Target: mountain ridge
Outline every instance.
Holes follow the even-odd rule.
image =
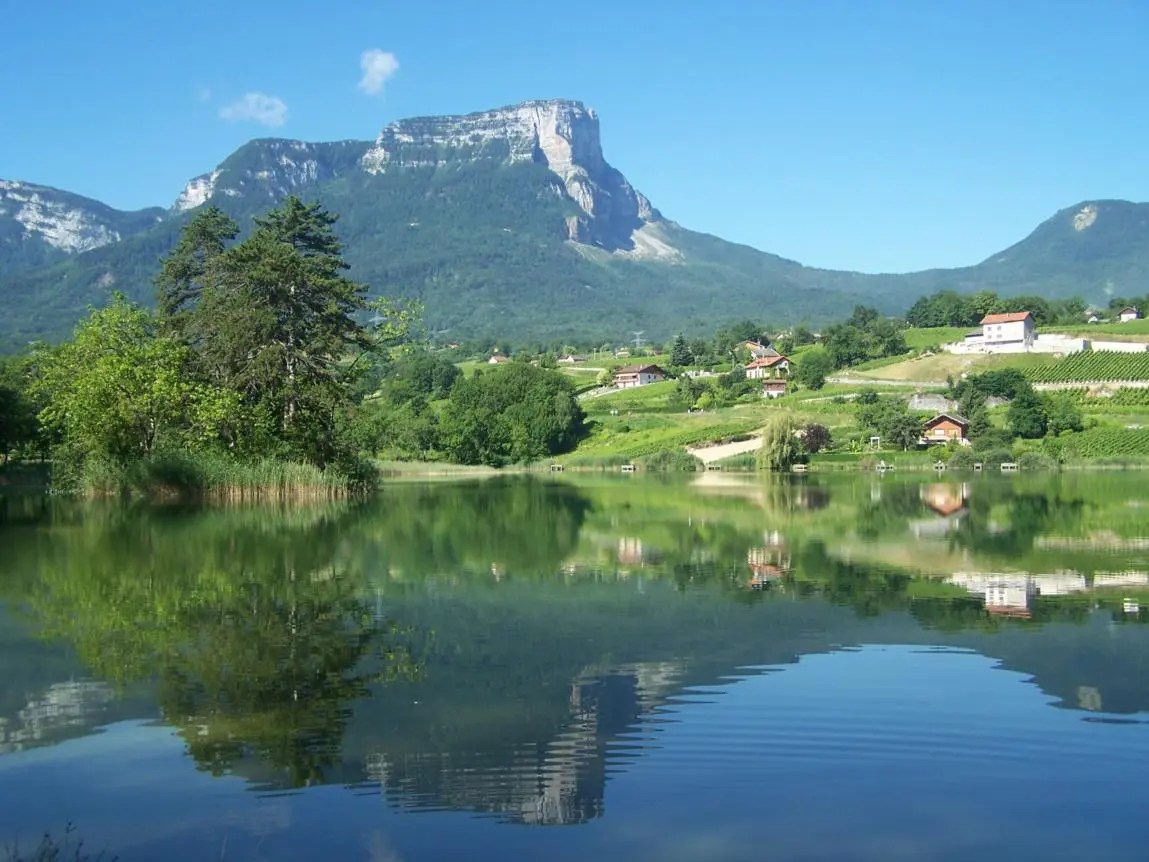
[[[576,100],[537,100],[468,114],[419,117],[390,122],[374,139],[311,143],[284,138],[257,138],[236,149],[212,170],[191,179],[169,207],[126,212],[47,186],[0,180],[0,299],[11,312],[0,324],[0,340],[17,341],[64,335],[86,305],[102,302],[113,288],[146,302],[159,261],[192,211],[208,202],[220,206],[246,229],[253,217],[291,194],[317,200],[342,217],[337,226],[354,276],[378,293],[402,294],[423,300],[430,328],[464,334],[539,338],[617,336],[639,328],[658,338],[678,330],[700,330],[743,315],[778,323],[820,323],[846,315],[854,303],[871,304],[886,312],[901,312],[920,295],[944,288],[967,292],[990,288],[1004,294],[1036,293],[1054,298],[1076,293],[1097,301],[1112,293],[1142,293],[1149,274],[1149,205],[1117,200],[1084,201],[1056,213],[1019,242],[973,266],[898,274],[872,274],[822,269],[686,228],[668,219],[604,157],[598,114]],[[40,216],[26,214],[34,188]]]

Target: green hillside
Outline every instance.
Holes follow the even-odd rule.
[[[1064,298],[1073,295],[1104,304],[1110,296],[1141,296],[1149,279],[1149,204],[1109,201],[1084,202],[1057,213],[1020,242],[972,267],[894,275],[823,270],[684,228],[665,218],[602,157],[597,116],[576,101],[532,102],[465,116],[404,119],[385,128],[377,140],[315,143],[278,139],[252,140],[226,158],[216,169],[191,181],[171,209],[124,213],[67,193],[21,183],[0,182],[0,348],[64,336],[87,306],[103,304],[114,289],[149,300],[158,260],[168,251],[188,210],[211,201],[248,227],[252,216],[292,193],[342,215],[338,228],[354,277],[374,293],[417,297],[425,303],[427,328],[459,338],[488,336],[512,339],[623,340],[635,329],[658,341],[680,331],[697,334],[746,316],[771,325],[802,323],[816,326],[842,318],[859,302],[889,313],[903,313],[917,297],[943,290]],[[34,188],[58,211],[64,237],[12,215]]]

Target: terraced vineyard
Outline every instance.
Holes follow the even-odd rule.
[[[1030,380],[1036,383],[1061,383],[1117,381],[1149,381],[1149,352],[1127,353],[1112,351],[1086,351],[1072,354],[1066,358],[1029,369],[1026,373]]]
[[[1074,441],[1081,456],[1085,458],[1099,458],[1129,456],[1149,456],[1149,429],[1103,429],[1099,428],[1090,430],[1075,436]]]

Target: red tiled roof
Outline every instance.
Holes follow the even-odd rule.
[[[768,356],[759,358],[752,361],[744,367],[748,368],[771,367],[772,366],[788,360],[786,356],[780,354],[775,356]]]
[[[982,325],[1025,321],[1032,316],[1028,310],[1023,312],[1015,312],[991,314],[984,317],[981,322]]]
[[[948,421],[957,426],[964,428],[968,427],[968,421],[962,417],[952,414],[946,414],[942,413],[924,423],[924,428],[929,428],[944,421]]]

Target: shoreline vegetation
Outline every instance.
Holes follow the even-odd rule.
[[[668,344],[622,349],[550,344],[438,343],[423,330],[419,305],[369,294],[367,286],[350,281],[334,229],[338,216],[291,196],[255,221],[247,235],[221,211],[209,206],[192,217],[157,273],[155,311],[117,295],[78,324],[70,342],[37,345],[0,363],[0,491],[39,487],[91,497],[228,501],[325,500],[369,495],[385,480],[482,477],[511,473],[624,473],[898,471],[996,472],[1004,462],[1026,471],[1149,468],[1149,388],[1105,388],[1095,378],[1137,383],[1149,373],[1148,352],[1085,352],[1058,358],[1002,355],[967,358],[936,351],[987,312],[1025,310],[1043,325],[1067,325],[1085,310],[1081,302],[940,294],[922,299],[900,320],[859,305],[848,319],[815,333],[802,325],[781,331],[748,319],[718,330],[711,338],[676,336]],[[960,419],[962,441],[927,445],[923,429],[931,417]],[[642,356],[653,381],[624,389],[613,386],[617,371]],[[705,450],[725,444],[729,458]],[[1068,388],[1039,392],[1051,380]],[[1129,338],[1141,336],[1141,327],[1129,323]]]

